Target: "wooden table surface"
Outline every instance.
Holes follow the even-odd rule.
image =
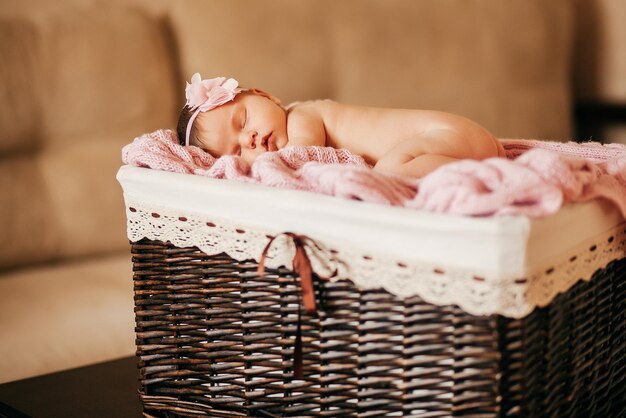
[[[117,360],[3,384],[0,385],[0,418],[20,418],[29,417],[38,418],[59,417],[68,418],[77,417],[82,418],[101,417],[112,418],[141,417],[141,403],[137,394],[138,386],[138,377],[137,360],[134,356]]]

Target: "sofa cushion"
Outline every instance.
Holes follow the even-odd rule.
[[[121,147],[137,136],[148,131],[174,125],[179,92],[174,87],[177,73],[171,35],[159,17],[128,5],[109,6],[99,3],[89,6],[68,5],[62,8],[44,8],[37,13],[3,14],[0,35],[0,56],[11,58],[0,62],[0,74],[3,78],[0,90],[0,169],[0,229],[10,248],[0,253],[0,269],[20,266],[28,263],[91,255],[129,249],[125,234],[125,219],[121,191],[115,180],[115,173],[121,162]]]
[[[570,136],[569,62],[572,36],[572,25],[568,1],[516,0],[508,2],[431,0],[416,1],[408,0],[349,0],[333,3],[333,55],[330,61],[336,69],[335,92],[338,100],[383,106],[432,109],[456,113],[477,121],[499,137],[514,138],[566,139]]]
[[[127,142],[130,138],[117,138],[111,135],[112,130],[121,127],[133,128],[140,133],[147,129],[156,128],[170,125],[176,104],[177,91],[173,87],[175,79],[175,67],[166,30],[159,20],[135,8],[105,7],[78,8],[73,12],[47,16],[45,22],[41,22],[43,57],[46,81],[43,85],[46,98],[42,134],[48,142],[48,146],[75,142],[89,135],[97,134],[99,140],[108,134],[117,144]]]
[[[134,354],[134,327],[132,270],[129,253],[117,255],[65,264],[52,267],[25,269],[0,275],[0,293],[3,297],[0,306],[0,322],[2,326],[2,337],[0,341],[0,383],[6,382]]]
[[[37,72],[41,65],[40,42],[36,26],[33,22],[23,17],[18,16],[12,19],[0,18],[0,155],[17,152],[25,152],[34,150],[40,137],[41,121],[41,105],[40,84],[42,80]]]
[[[571,133],[570,102],[570,57],[573,32],[570,1],[518,0],[506,2],[435,0],[381,0],[303,1],[275,0],[260,2],[252,0],[219,0],[213,1],[193,0],[174,4],[172,16],[181,57],[183,75],[188,78],[198,70],[205,77],[220,75],[233,76],[245,84],[268,90],[286,102],[324,97],[351,103],[381,106],[435,109],[457,113],[476,120],[499,136],[550,139],[568,139]]]
[[[190,0],[183,2],[173,2],[170,15],[177,41],[183,77],[189,80],[194,72],[199,72],[206,78],[223,75],[236,78],[243,86],[260,88],[273,94],[286,103],[296,100],[332,97],[332,67],[329,62],[330,55],[329,44],[332,40],[328,37],[327,24],[328,18],[326,1],[303,1],[279,0],[249,1],[215,0],[210,2],[203,0]]]

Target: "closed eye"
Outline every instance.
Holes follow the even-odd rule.
[[[245,128],[247,122],[248,116],[247,110],[244,106],[241,119],[241,127],[242,129]]]

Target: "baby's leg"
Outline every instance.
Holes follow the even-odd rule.
[[[399,165],[392,170],[380,170],[411,177],[420,178],[433,171],[443,165],[451,162],[460,161],[461,159],[444,155],[432,154],[425,154],[410,159],[409,161]]]
[[[497,140],[486,131],[478,133],[474,132],[461,134],[456,131],[447,129],[439,129],[428,131],[403,141],[394,147],[375,164],[375,170],[419,178],[447,163],[465,159],[481,159],[499,156],[499,150]]]

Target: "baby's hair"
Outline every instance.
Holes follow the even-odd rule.
[[[193,112],[189,106],[185,105],[181,110],[178,121],[177,126],[177,132],[180,145],[185,146],[185,138],[187,126]],[[195,142],[197,130],[193,125],[190,132],[190,144],[197,143]]]

